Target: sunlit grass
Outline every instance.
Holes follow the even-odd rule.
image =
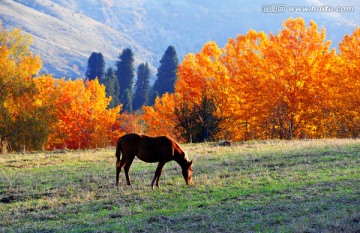
[[[174,161],[166,164],[160,182],[160,189],[150,190],[150,183],[157,165],[135,160],[131,169],[132,188],[126,186],[123,171],[121,175],[121,187],[115,189],[115,165],[114,148],[83,151],[68,151],[28,154],[16,154],[0,155],[0,230],[4,232],[37,232],[41,231],[70,232],[87,232],[91,231],[110,232],[168,232],[255,232],[354,232],[360,228],[360,140],[332,140],[275,141],[253,141],[236,144],[230,147],[220,147],[216,143],[186,144],[181,146],[194,161],[194,185],[186,186],[181,174],[181,169]]]

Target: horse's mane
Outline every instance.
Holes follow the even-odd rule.
[[[178,149],[180,149],[184,154],[184,159],[188,162],[190,162],[190,159],[188,158],[186,153],[182,150],[178,144],[173,138],[169,137],[171,139]]]

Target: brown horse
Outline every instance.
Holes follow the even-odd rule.
[[[133,133],[129,133],[119,138],[117,142],[116,153],[116,185],[119,186],[119,175],[122,168],[124,168],[127,184],[127,185],[131,185],[129,174],[130,167],[136,155],[141,160],[145,162],[152,163],[159,162],[154,177],[151,182],[151,188],[153,189],[154,182],[158,188],[159,186],[159,180],[165,163],[174,160],[181,166],[183,176],[187,185],[192,182],[192,163],[174,140],[166,136],[154,137]],[[122,152],[122,157],[120,160],[120,155]]]

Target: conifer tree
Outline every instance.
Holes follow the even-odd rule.
[[[100,79],[98,80],[103,80],[105,77],[105,61],[103,56],[102,53],[98,52],[100,53],[93,52],[90,56],[88,60],[88,64],[86,74],[85,74],[87,79],[92,80],[93,80],[96,78]]]
[[[128,48],[127,48],[123,50],[123,52],[119,55],[119,59],[116,63],[116,76],[118,80],[120,86],[120,90],[119,94],[120,100],[124,105],[123,110],[126,111],[130,112],[132,111],[132,107],[130,105],[132,98],[133,81],[134,77],[134,69],[133,65],[134,59],[132,50]]]
[[[106,88],[106,96],[109,97],[110,97],[111,95],[112,99],[108,107],[109,108],[113,108],[119,105],[120,104],[119,95],[119,84],[117,79],[115,73],[114,69],[110,67],[111,68],[108,68],[106,73],[105,78],[103,82],[101,82]]]
[[[150,69],[147,63],[145,64],[143,64],[143,63],[139,65],[137,72],[137,81],[135,85],[135,92],[133,100],[133,109],[136,110],[140,108],[148,102],[148,99],[150,87]]]
[[[121,101],[123,105],[123,108],[125,112],[131,112],[133,111],[132,102],[132,91],[128,89],[126,89],[121,97]]]
[[[169,46],[165,52],[161,60],[160,59],[160,64],[157,75],[157,78],[154,84],[154,93],[156,93],[157,92],[159,96],[162,96],[165,92],[172,93],[174,92],[174,85],[177,78],[177,74],[178,62],[177,54],[175,49],[173,46]]]
[[[149,99],[147,105],[152,106],[154,106],[156,98],[159,97],[160,97],[158,92],[156,91],[154,91],[154,86],[151,86],[150,88],[149,95]]]

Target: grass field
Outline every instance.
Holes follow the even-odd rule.
[[[114,148],[93,150],[0,155],[0,232],[7,232],[360,232],[360,140],[335,140],[276,141],[253,141],[236,144],[230,147],[219,147],[216,143],[188,144],[182,146],[194,163],[193,185],[186,186],[181,174],[181,169],[174,161],[166,164],[160,182],[161,187],[152,191],[149,186],[157,164],[148,164],[135,159],[131,169],[132,188],[126,186],[123,171],[121,175],[121,188],[115,189],[115,165]]]

